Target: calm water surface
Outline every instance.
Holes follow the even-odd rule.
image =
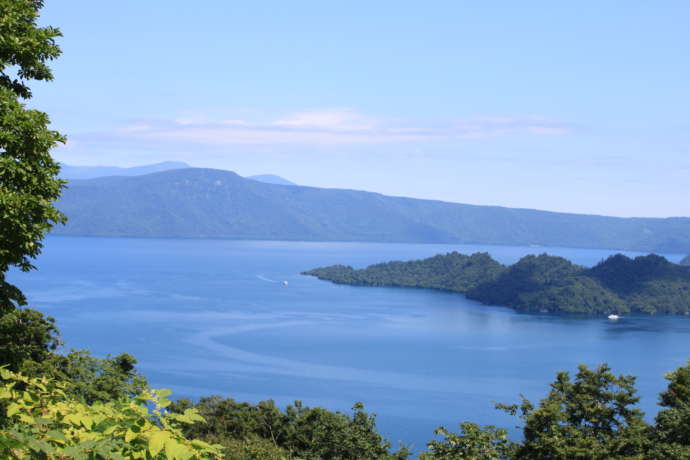
[[[90,349],[97,355],[134,353],[153,386],[172,388],[177,396],[194,397],[217,394],[250,401],[272,398],[283,405],[299,399],[308,404],[348,411],[356,400],[378,415],[379,427],[394,443],[400,440],[420,450],[439,424],[455,429],[464,420],[509,427],[516,425],[513,419],[493,409],[494,402],[517,402],[520,392],[530,398],[541,398],[558,370],[574,370],[579,362],[594,365],[607,361],[618,373],[637,374],[642,408],[652,416],[656,410],[656,394],[664,388],[663,374],[690,359],[690,317],[628,317],[615,321],[517,313],[505,308],[481,306],[457,294],[409,289],[340,286],[299,275],[302,270],[343,262],[357,267],[388,260],[409,260],[455,250],[465,253],[486,251],[502,263],[513,263],[525,254],[548,252],[588,266],[617,251],[493,246],[271,242],[202,240],[117,239],[50,237],[38,262],[39,272],[13,275],[13,279],[28,295],[32,305],[57,318],[67,348]],[[682,255],[666,255],[677,262]]]

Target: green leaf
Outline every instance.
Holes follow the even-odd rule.
[[[74,446],[76,447],[68,447],[63,450],[63,454],[68,458],[74,460],[87,460],[88,458],[81,448]]]
[[[7,417],[11,417],[22,409],[22,408],[23,407],[16,403],[10,403],[6,411]]]
[[[195,454],[192,451],[178,441],[173,439],[168,439],[165,443],[165,453],[167,458],[177,460],[187,460]]]
[[[169,389],[156,389],[154,391],[158,398],[166,398],[166,397],[171,395],[172,393],[173,392]]]
[[[161,431],[157,431],[150,436],[148,446],[149,453],[154,457],[164,448],[165,442],[168,438],[168,433]]]
[[[203,449],[207,449],[213,446],[201,440],[193,439],[192,441],[191,439],[191,444],[196,448]]]
[[[59,444],[65,444],[69,441],[68,440],[65,435],[61,432],[56,430],[52,430],[47,433],[46,434],[46,438],[47,440],[55,442]]]
[[[92,427],[94,423],[94,421],[92,417],[85,415],[84,414],[81,418],[81,422],[84,427],[90,430]]]
[[[72,425],[81,425],[81,419],[77,414],[71,413],[73,414],[68,414],[63,418],[63,422]]]
[[[193,422],[197,421],[200,422],[204,422],[206,421],[203,416],[200,415],[196,409],[186,409],[184,412],[184,416]]]
[[[125,434],[124,438],[125,442],[130,443],[135,437],[136,439],[137,434],[130,429],[128,429]]]
[[[36,423],[35,419],[34,418],[23,413],[20,413],[18,416],[19,419],[23,422],[29,425],[35,425]]]

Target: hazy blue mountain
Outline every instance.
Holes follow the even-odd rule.
[[[100,166],[77,166],[61,164],[61,172],[60,176],[65,179],[73,180],[78,179],[90,179],[113,176],[137,176],[177,169],[181,169],[192,168],[186,162],[170,161],[160,162],[160,163],[130,167]],[[288,180],[275,174],[263,174],[259,175],[247,176],[246,178],[265,183],[284,185],[298,185]]]
[[[690,266],[690,254],[680,261],[681,266],[682,265]]]
[[[134,176],[143,175],[170,170],[177,169],[190,168],[190,166],[183,162],[167,161],[154,164],[131,167],[97,166],[74,166],[65,164],[61,164],[61,177],[67,179],[88,179],[111,176]]]
[[[690,252],[690,218],[621,218],[548,212],[533,210],[471,205],[388,196],[370,192],[268,184],[244,178],[232,172],[210,169],[192,168],[173,170],[136,177],[111,177],[71,182],[57,206],[71,219],[66,226],[56,228],[53,233],[67,235],[153,237],[263,239],[320,241],[359,241],[500,244],[603,248],[663,252]]]
[[[298,185],[288,180],[276,175],[270,174],[265,174],[261,175],[246,176],[248,177],[246,178],[265,183],[283,185],[288,185],[293,186]]]

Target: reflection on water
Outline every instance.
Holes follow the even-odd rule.
[[[299,275],[302,270],[341,262],[358,267],[387,260],[408,260],[454,250],[466,253],[486,251],[503,263],[513,263],[526,253],[545,252],[563,256],[583,265],[593,265],[614,251],[544,248],[432,245],[256,242],[74,238],[48,238],[45,254],[38,260],[39,272],[13,275],[13,279],[27,293],[32,304],[56,317],[68,348],[88,348],[100,355],[124,352],[134,353],[153,385],[172,388],[178,396],[195,397],[217,393],[243,400],[275,399],[280,405],[299,399],[311,404],[347,411],[356,400],[379,414],[379,426],[394,440],[406,440],[420,449],[438,424],[453,428],[463,419],[512,427],[516,422],[492,408],[495,402],[515,402],[521,392],[532,399],[542,397],[558,369],[575,370],[578,363],[593,365],[607,361],[616,372],[637,375],[643,410],[654,414],[657,393],[664,387],[663,374],[690,359],[690,317],[624,317],[617,321],[596,318],[519,314],[505,308],[481,306],[457,294],[426,290],[340,286]],[[681,255],[668,255],[676,262]]]

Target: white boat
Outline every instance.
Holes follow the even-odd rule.
[[[287,286],[288,285],[288,281],[283,281],[282,284],[283,286]]]
[[[608,314],[608,319],[612,320],[616,320],[620,318],[619,315],[614,314],[610,314],[609,316]]]

